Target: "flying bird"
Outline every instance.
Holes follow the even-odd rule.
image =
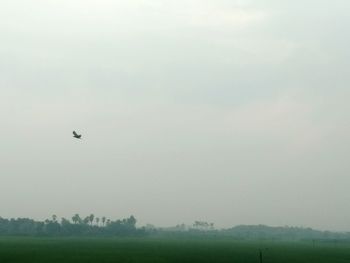
[[[73,133],[73,137],[79,139],[81,139],[82,135],[78,135],[74,130]]]

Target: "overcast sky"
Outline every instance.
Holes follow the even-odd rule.
[[[346,0],[298,0],[294,1],[268,0],[98,0],[39,0],[33,1],[1,0],[0,8],[0,217],[31,217],[42,220],[54,214],[66,218],[78,212],[82,216],[92,213],[114,219],[135,215],[140,225],[151,223],[162,227],[182,223],[191,224],[195,219],[213,222],[219,227],[228,227],[240,224],[255,224],[308,226],[321,229],[350,231],[349,104],[350,63],[349,36],[350,17],[348,13],[350,2]],[[73,129],[84,135],[80,142],[71,137]]]

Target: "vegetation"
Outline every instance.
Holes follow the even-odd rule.
[[[158,228],[152,225],[136,228],[136,218],[132,216],[119,220],[112,220],[91,214],[85,217],[75,214],[70,220],[65,218],[58,219],[56,215],[44,221],[36,221],[28,218],[6,219],[0,217],[0,262],[16,263],[35,262],[106,262],[170,262],[260,262],[260,255],[264,262],[315,262],[319,263],[326,262],[350,262],[350,234],[319,231],[308,228],[289,227],[247,226],[238,226],[228,229],[216,230],[214,224],[196,220],[190,227],[183,224],[168,228]]]
[[[143,235],[145,233],[144,229],[136,229],[136,220],[134,216],[120,220],[111,221],[102,216],[102,225],[100,224],[100,220],[92,214],[83,219],[76,213],[72,218],[72,222],[64,217],[59,223],[56,215],[52,215],[52,219],[47,219],[43,222],[27,218],[8,219],[0,218],[0,235],[5,236],[106,236],[110,235],[127,236]]]
[[[338,233],[326,231],[320,231],[309,228],[293,227],[272,227],[261,225],[254,225],[250,226],[242,225],[227,229],[218,230],[214,228],[214,224],[201,221],[195,221],[193,225],[187,226],[184,224],[180,224],[174,227],[162,228],[158,228],[149,224],[140,228],[136,227],[137,219],[133,216],[124,219],[112,220],[103,217],[96,217],[92,214],[82,218],[78,213],[72,216],[71,220],[63,218],[59,221],[57,216],[53,215],[51,219],[47,219],[44,221],[37,221],[27,218],[7,219],[0,217],[0,236],[73,236],[77,237],[82,236],[137,236],[170,237],[201,237],[205,238],[220,237],[230,237],[239,240],[277,240],[290,241],[311,240],[315,242],[329,241],[333,240],[340,241],[350,241],[350,233]]]
[[[265,240],[284,240],[288,241],[295,240],[320,240],[318,241],[327,240],[350,240],[350,233],[342,233],[326,231],[322,231],[316,230],[309,228],[284,226],[285,227],[273,227],[262,225],[241,225],[222,231],[222,234],[228,236],[233,236],[237,238],[247,239],[252,240]]]
[[[259,252],[262,250],[263,262],[274,263],[284,262],[313,263],[337,263],[350,262],[350,243],[341,243],[337,244],[329,243],[314,245],[309,242],[275,242],[237,241],[230,239],[217,238],[213,239],[192,239],[186,238],[182,239],[132,238],[70,238],[64,237],[58,238],[34,237],[1,237],[0,242],[0,262],[11,263],[53,263],[72,262],[76,263],[101,262],[107,263],[114,262],[133,262],[137,263],[150,262],[178,262],[191,263],[198,262],[205,263],[209,262],[228,263],[250,263],[259,262]]]
[[[157,229],[146,225],[146,232],[163,237],[202,237],[206,238],[219,237],[228,237],[233,238],[236,240],[258,240],[301,241],[308,240],[313,242],[336,241],[350,241],[350,233],[340,232],[321,231],[308,228],[283,226],[285,227],[273,227],[262,225],[242,225],[227,229],[216,230],[212,224],[196,221],[192,227],[187,227],[183,224],[168,228]]]

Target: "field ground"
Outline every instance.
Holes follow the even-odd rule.
[[[6,238],[0,237],[0,263],[24,263],[28,262],[43,263],[69,263],[92,262],[96,263],[139,262],[159,263],[164,262],[199,262],[203,263],[208,262],[222,263],[226,262],[239,263],[250,263],[259,262],[259,249],[263,248],[263,263],[275,262],[282,263],[292,262],[314,263],[339,263],[350,262],[350,243],[326,243],[312,245],[313,242],[287,243],[260,241],[262,242],[236,241],[225,239],[210,239],[206,240],[192,239],[130,238],[46,238],[12,237]]]

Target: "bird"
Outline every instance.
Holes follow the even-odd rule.
[[[82,135],[78,135],[74,130],[73,133],[73,137],[79,139],[81,139]]]

